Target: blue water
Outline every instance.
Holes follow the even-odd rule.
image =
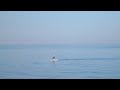
[[[119,45],[117,46],[106,46],[89,46],[69,45],[0,45],[0,79],[120,79],[120,49]],[[56,63],[50,62],[50,59],[55,55],[58,60]]]

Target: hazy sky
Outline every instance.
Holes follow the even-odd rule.
[[[36,43],[41,44],[47,44],[66,43],[74,43],[78,44],[83,43],[120,43],[120,11],[0,11],[0,44],[4,44],[8,43],[9,44],[13,43],[17,44],[20,43],[27,44],[31,43],[32,44]]]

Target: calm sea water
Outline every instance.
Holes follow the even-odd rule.
[[[120,49],[119,45],[117,46],[101,46],[103,47],[97,46],[82,46],[76,45],[78,46],[60,45],[0,45],[0,79],[120,79]],[[56,63],[50,62],[50,59],[55,55],[58,60]]]

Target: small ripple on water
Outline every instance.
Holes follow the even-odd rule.
[[[120,60],[120,58],[75,58],[77,59],[73,58],[75,59],[71,59],[67,58],[69,59],[58,59],[61,60]]]

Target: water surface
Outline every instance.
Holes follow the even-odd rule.
[[[119,78],[120,80],[120,49],[119,45],[117,46],[103,46],[101,47],[97,46],[89,47],[87,46],[85,47],[77,45],[78,46],[64,45],[0,45],[0,79],[117,79]],[[59,59],[56,63],[50,62],[50,60],[54,55]]]

